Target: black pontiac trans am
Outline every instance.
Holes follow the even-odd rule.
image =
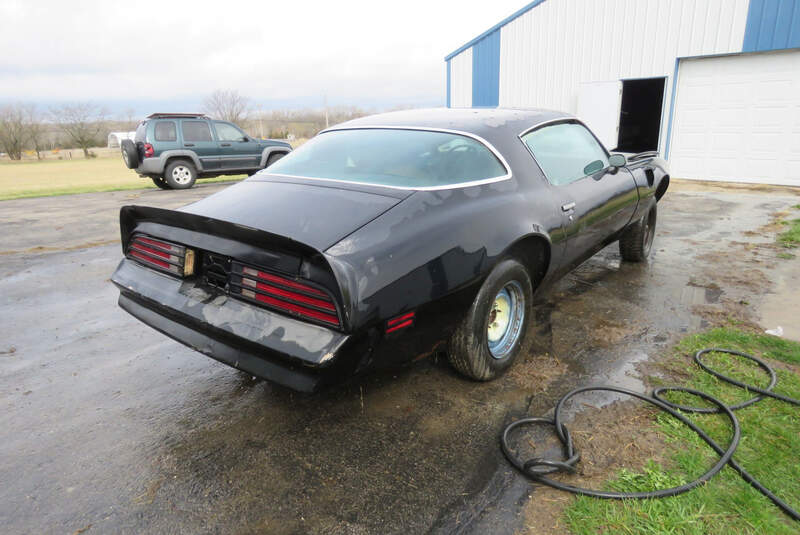
[[[644,261],[650,253],[656,224],[657,203],[670,183],[666,163],[653,152],[630,157],[609,153],[585,125],[576,118],[558,111],[501,109],[419,110],[382,114],[355,120],[330,128],[257,175],[177,211],[130,205],[120,209],[123,258],[111,279],[120,290],[119,305],[141,321],[200,352],[246,372],[304,392],[376,366],[397,365],[442,349],[459,372],[475,380],[492,380],[511,366],[525,336],[536,294],[607,245],[618,240],[623,260]]]

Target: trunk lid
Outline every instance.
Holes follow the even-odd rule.
[[[345,237],[393,207],[413,192],[351,185],[301,179],[259,178],[247,180],[180,209],[179,211],[264,231],[307,245],[319,251],[324,251]]]

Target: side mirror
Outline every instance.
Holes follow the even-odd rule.
[[[251,140],[246,136],[245,136],[240,140],[243,142],[248,142]]]
[[[617,168],[622,167],[626,165],[627,161],[625,155],[621,154],[612,154],[609,158],[609,166]]]

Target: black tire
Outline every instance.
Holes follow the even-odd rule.
[[[172,189],[171,188],[164,178],[160,177],[151,177],[151,179],[155,185],[159,188],[165,190],[167,190]]]
[[[121,150],[123,159],[126,166],[130,169],[136,169],[140,164],[138,151],[135,143],[129,139],[124,139],[121,143]]]
[[[282,158],[287,154],[285,153],[272,153],[274,154],[270,154],[266,162],[265,168],[269,167],[271,165],[275,162]]]
[[[193,186],[197,178],[197,172],[195,167],[191,161],[180,159],[170,161],[166,168],[164,174],[164,179],[171,189],[188,189]]]
[[[631,262],[641,262],[646,261],[649,256],[651,251],[655,233],[657,218],[657,205],[653,205],[650,211],[627,229],[619,240],[619,248],[622,259]]]
[[[531,313],[533,289],[527,269],[516,259],[506,259],[498,263],[484,282],[468,312],[450,339],[448,357],[451,364],[457,371],[469,378],[480,381],[492,380],[505,372],[513,363],[519,353],[524,341]],[[522,312],[521,317],[511,315],[505,335],[493,344],[502,343],[491,350],[489,333],[490,321],[497,318],[497,301],[502,291],[506,291],[508,296],[513,296],[517,299],[516,303],[510,302],[509,310],[517,309],[516,313]]]

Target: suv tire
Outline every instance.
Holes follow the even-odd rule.
[[[152,180],[155,185],[159,188],[165,190],[167,190],[171,189],[171,188],[164,178],[160,177],[151,177]]]
[[[282,152],[280,153],[274,153],[269,156],[266,162],[265,168],[269,167],[272,164],[285,156],[287,154]]]
[[[164,178],[169,187],[173,189],[188,189],[193,186],[197,178],[197,172],[195,167],[192,162],[182,159],[177,159],[169,162],[165,169]]]
[[[121,151],[124,162],[129,169],[136,169],[139,165],[139,156],[136,144],[131,139],[124,139],[121,143]]]

